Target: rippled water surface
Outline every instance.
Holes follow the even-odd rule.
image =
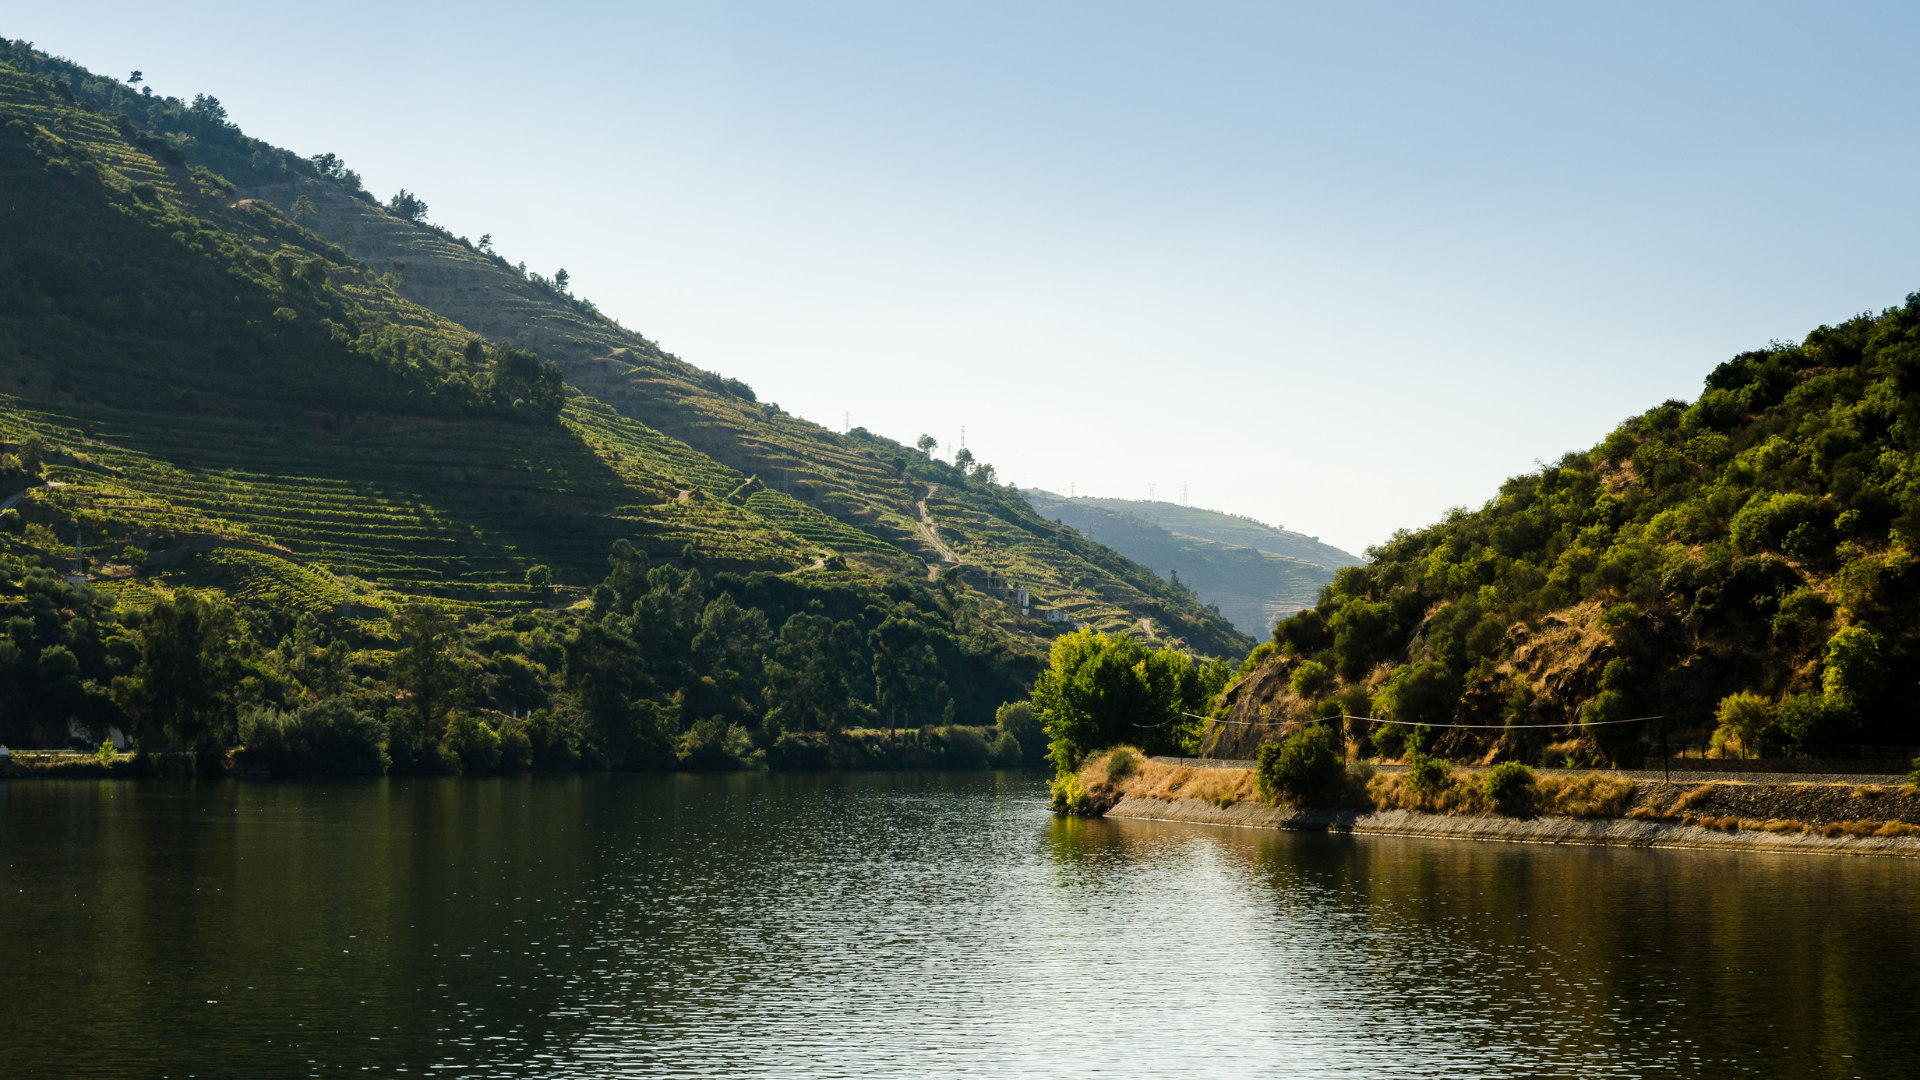
[[[1037,1075],[1402,1076],[1912,1076],[1920,1067],[1920,864],[1878,859],[1577,848],[1276,833],[1173,824],[1053,819],[1031,774],[918,774],[248,783],[31,781],[0,785],[0,1073],[9,1076],[274,1076],[454,1073],[467,1076]]]

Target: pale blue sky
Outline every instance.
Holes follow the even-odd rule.
[[[218,95],[247,132],[303,153],[338,152],[383,197],[402,185],[428,199],[431,219],[546,273],[565,266],[581,294],[694,363],[748,380],[764,398],[837,429],[843,419],[901,439],[957,437],[1018,482],[1116,497],[1178,497],[1300,529],[1355,551],[1457,504],[1480,504],[1504,477],[1601,438],[1617,421],[1671,396],[1693,397],[1705,372],[1734,352],[1898,302],[1920,284],[1920,67],[1906,54],[1920,18],[1907,6],[1128,4],[258,4],[249,6],[104,2],[10,10],[0,30],[107,74],[141,68],[158,93]]]

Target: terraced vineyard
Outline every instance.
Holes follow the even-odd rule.
[[[148,577],[114,579],[128,597],[157,582],[193,584],[301,611],[332,605],[349,561],[369,603],[422,594],[481,611],[572,599],[604,575],[607,548],[622,537],[658,558],[844,582],[921,583],[941,558],[919,531],[915,502],[929,482],[945,492],[929,506],[947,540],[972,565],[956,588],[1030,587],[1048,607],[1104,627],[1138,633],[1144,617],[1169,639],[1213,655],[1242,653],[1253,644],[1185,594],[1124,559],[1032,514],[1016,494],[862,431],[842,435],[787,413],[737,382],[696,368],[549,283],[437,228],[391,215],[330,171],[239,133],[215,104],[164,104],[14,42],[1,47],[0,111],[29,125],[10,166],[88,234],[24,248],[55,319],[0,328],[0,384],[12,392],[0,432],[13,441],[38,432],[54,451],[52,479],[21,508],[56,534],[79,527],[115,558],[129,544],[147,553]],[[484,409],[491,370],[478,337],[513,340],[558,363],[571,388],[556,423],[520,423]],[[1001,639],[1031,654],[1060,628],[1014,611],[995,624]],[[550,566],[556,588],[529,591],[527,571]],[[195,136],[175,150],[153,133],[177,128]],[[109,279],[87,271],[87,259],[121,262]],[[75,178],[58,190],[44,185],[54,172]],[[316,210],[294,222],[300,195]]]

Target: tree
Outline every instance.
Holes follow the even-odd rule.
[[[930,697],[945,696],[945,686],[938,678],[938,661],[923,629],[917,621],[894,613],[869,634],[868,644],[873,654],[876,705],[888,715],[890,735],[898,725],[903,711],[911,718],[917,706]]]
[[[930,457],[938,446],[938,441],[928,434],[922,434],[915,444],[923,455]]]
[[[552,584],[552,572],[550,567],[545,565],[536,565],[529,568],[526,572],[525,578],[527,586],[531,589],[544,591],[550,588]]]
[[[770,707],[767,723],[769,728],[790,726],[799,730],[838,731],[848,710],[853,692],[847,677],[857,663],[857,625],[851,621],[835,622],[825,616],[799,612],[788,618],[777,636],[774,660],[767,666],[768,684],[766,694]]]
[[[288,214],[297,225],[318,213],[317,209],[309,197],[303,193],[295,199]]]
[[[973,467],[972,476],[976,481],[986,485],[994,484],[997,478],[994,466],[988,463],[983,463]]]
[[[422,602],[404,606],[390,618],[390,624],[403,643],[395,655],[392,667],[393,681],[410,695],[412,708],[421,723],[421,732],[428,743],[438,742],[445,715],[452,706],[458,683],[458,672],[453,657],[455,623],[453,619],[437,607]]]
[[[556,272],[554,279],[554,285],[557,291],[565,294],[570,278],[568,273],[563,267]]]
[[[480,252],[488,254],[492,254],[492,242],[491,233],[483,234],[476,246]]]
[[[128,81],[129,85],[137,85],[145,80],[142,71],[136,69],[131,72]]]
[[[1152,753],[1180,748],[1190,729],[1186,712],[1198,713],[1207,706],[1212,675],[1203,676],[1187,655],[1170,650],[1150,650],[1130,636],[1101,634],[1088,629],[1055,640],[1049,666],[1036,681],[1031,702],[1050,739],[1048,756],[1059,772],[1071,772],[1088,753],[1123,742],[1140,745]]]
[[[238,667],[233,640],[237,630],[232,610],[187,591],[157,602],[148,612],[140,633],[139,662],[132,676],[115,680],[114,693],[124,709],[146,727],[162,730],[174,744],[204,751],[217,747],[228,731],[231,696],[238,682]]]
[[[963,473],[970,471],[974,461],[974,456],[968,448],[962,447],[954,455],[954,465],[961,469]]]
[[[426,202],[403,188],[390,198],[387,208],[390,213],[412,223],[417,223],[428,213],[428,206]]]
[[[1715,743],[1724,746],[1728,744],[1737,745],[1743,757],[1761,756],[1768,741],[1775,733],[1775,708],[1771,701],[1755,693],[1740,692],[1721,699],[1716,710],[1717,728],[1712,739]]]

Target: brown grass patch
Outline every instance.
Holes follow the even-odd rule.
[[[1596,773],[1575,777],[1545,777],[1537,780],[1534,810],[1539,813],[1578,817],[1619,817],[1624,813],[1634,787],[1633,780]]]

